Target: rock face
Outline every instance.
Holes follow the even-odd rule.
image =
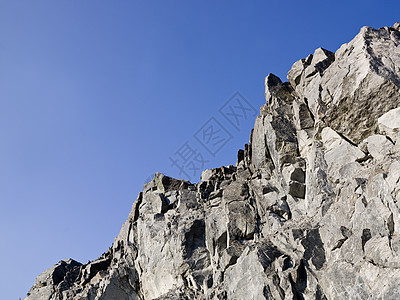
[[[294,64],[285,83],[272,74],[266,78],[266,104],[262,106],[247,146],[239,151],[236,165],[203,171],[200,183],[195,184],[167,177],[158,173],[151,182],[145,185],[113,245],[102,257],[85,265],[70,260],[62,261],[39,276],[26,299],[99,299],[316,299],[400,299],[400,44],[400,22],[377,30],[365,26],[354,39],[334,53],[321,49]]]

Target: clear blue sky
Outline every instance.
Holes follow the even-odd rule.
[[[356,35],[363,24],[375,27],[388,26],[399,20],[400,1],[124,1],[99,0],[73,1],[32,1],[0,0],[0,241],[0,298],[9,300],[25,296],[37,275],[60,260],[70,257],[85,263],[96,258],[111,245],[147,177],[157,171],[176,177],[185,177],[171,162],[183,145],[189,145],[206,159],[205,168],[235,164],[237,150],[247,142],[255,117],[242,117],[238,129],[222,116],[219,110],[237,90],[257,110],[264,102],[264,77],[271,72],[284,79],[292,64],[322,46],[333,51]],[[223,125],[226,139],[210,152],[206,151],[194,135],[208,123]]]

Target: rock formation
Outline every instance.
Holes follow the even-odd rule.
[[[25,299],[129,300],[140,299],[375,299],[400,299],[400,22],[393,26],[376,29],[364,26],[354,39],[333,53],[321,48],[293,65],[286,82],[271,74],[265,79],[266,103],[262,106],[245,149],[239,150],[236,165],[202,171],[201,182],[194,184],[157,173],[152,181],[144,186],[112,247],[98,259],[85,265],[72,260],[62,261],[39,276]]]

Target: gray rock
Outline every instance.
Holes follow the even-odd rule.
[[[200,182],[195,184],[156,173],[154,179],[144,186],[112,246],[98,259],[83,265],[72,260],[62,261],[38,276],[26,299],[77,299],[81,300],[122,299],[400,299],[400,92],[400,22],[393,26],[376,29],[366,27],[351,41],[334,53],[321,48],[293,65],[286,83],[270,73],[265,80],[266,105],[262,105],[248,144],[238,154],[236,165],[203,171]]]
[[[379,160],[383,160],[388,156],[395,152],[393,141],[392,143],[386,136],[380,135],[371,135],[361,143],[360,148],[362,147],[366,148],[366,151],[374,158],[379,161]]]
[[[379,118],[378,119],[378,126],[381,133],[389,137],[393,142],[397,142],[399,140],[400,128],[400,107],[391,110],[384,114]]]

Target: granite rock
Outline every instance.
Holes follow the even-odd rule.
[[[237,164],[204,171],[198,184],[171,178],[159,173],[143,188],[112,246],[98,259],[83,265],[70,259],[60,262],[40,275],[25,299],[70,299],[89,300],[105,299],[388,299],[400,298],[400,92],[400,22],[393,26],[376,29],[364,26],[357,36],[334,53],[321,48],[293,65],[286,82],[271,74],[265,80],[266,104],[262,106],[245,149],[239,150]]]

